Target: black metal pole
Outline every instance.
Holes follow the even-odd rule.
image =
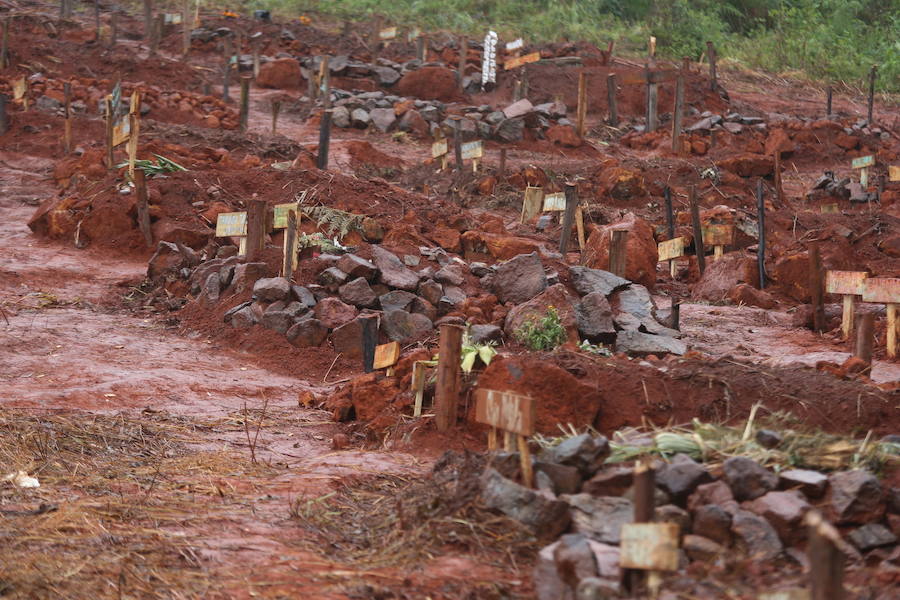
[[[328,159],[330,139],[330,134],[332,111],[329,109],[323,112],[320,125],[320,131],[318,152],[317,161],[317,167],[322,170],[327,170],[328,166]]]
[[[763,187],[762,179],[759,179],[757,185],[758,230],[758,243],[757,256],[760,284],[760,289],[764,289],[766,285],[765,264],[765,209]]]

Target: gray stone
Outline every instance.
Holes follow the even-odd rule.
[[[433,305],[437,305],[443,295],[443,289],[441,285],[434,281],[429,279],[419,284],[418,290],[418,294]]]
[[[704,536],[687,534],[682,540],[682,547],[689,560],[694,561],[709,562],[713,561],[726,554],[727,549],[715,541]]]
[[[473,262],[469,264],[469,269],[472,274],[480,278],[486,275],[491,272],[491,270],[486,263],[480,262]]]
[[[683,534],[692,530],[692,522],[691,515],[684,508],[671,504],[665,504],[656,507],[654,511],[654,522],[663,523],[672,523],[678,525],[680,533]]]
[[[656,485],[668,494],[676,504],[684,505],[689,495],[693,493],[699,485],[711,482],[712,478],[704,466],[698,463],[685,454],[678,454],[673,458],[672,462],[659,469],[656,474]]]
[[[467,296],[463,290],[457,286],[445,285],[443,288],[443,295],[439,301],[440,304],[445,304],[452,308],[465,302]]]
[[[401,74],[394,68],[383,66],[374,66],[372,69],[376,80],[380,85],[388,87],[393,85],[401,78]]]
[[[251,305],[252,303],[251,301],[247,301],[239,304],[229,309],[224,313],[223,317],[223,321],[229,322],[232,316],[237,312],[242,309]]]
[[[584,493],[572,495],[564,495],[559,498],[567,503],[571,508],[570,512],[574,530],[602,543],[619,544],[622,524],[634,522],[634,508],[631,501],[624,498],[607,496],[603,497],[595,497]]]
[[[221,286],[221,280],[218,272],[214,272],[209,274],[203,286],[202,292],[204,297],[211,302],[217,302],[220,296]]]
[[[494,111],[487,114],[484,118],[485,122],[491,125],[496,125],[506,119],[505,114],[501,111]]]
[[[253,286],[253,295],[255,299],[261,302],[273,302],[286,299],[290,292],[290,283],[286,278],[280,277],[266,278],[257,280]]]
[[[313,318],[307,318],[298,322],[288,329],[286,336],[288,341],[293,345],[299,347],[318,347],[327,339],[328,328],[317,319]]]
[[[716,542],[725,546],[729,546],[732,541],[731,526],[732,520],[732,516],[720,506],[713,504],[709,504],[700,507],[695,510],[693,514],[693,530]]]
[[[382,327],[385,333],[391,341],[405,342],[421,339],[432,333],[433,329],[433,323],[425,315],[399,310],[385,312],[382,321]]]
[[[777,488],[778,476],[766,469],[751,459],[739,456],[726,459],[723,465],[724,479],[728,484],[736,500],[741,501],[753,500]]]
[[[881,524],[875,523],[870,523],[852,531],[848,536],[851,543],[858,549],[863,552],[886,546],[889,546],[897,543],[897,538],[888,528]]]
[[[592,436],[586,432],[566,439],[555,446],[545,449],[540,456],[543,461],[552,462],[577,467],[585,478],[590,478],[600,469],[610,452],[608,440],[602,436]]]
[[[482,500],[487,508],[498,511],[530,528],[539,539],[553,539],[566,530],[570,522],[568,505],[564,502],[547,498],[540,494],[505,478],[492,468],[487,468],[482,478]]]
[[[581,302],[576,307],[576,320],[579,333],[582,338],[594,342],[608,343],[615,339],[615,327],[613,323],[611,308],[605,296],[597,291],[584,296]]]
[[[55,99],[45,95],[41,95],[35,103],[37,109],[41,111],[50,112],[55,112],[62,108],[62,103]]]
[[[357,318],[334,329],[331,335],[332,344],[335,351],[341,353],[342,357],[353,360],[362,359],[362,326]]]
[[[359,307],[371,307],[375,305],[378,299],[376,295],[365,278],[359,277],[343,285],[339,289],[339,296],[343,302]]]
[[[808,497],[814,499],[821,498],[824,494],[828,485],[828,477],[818,471],[798,469],[791,469],[779,473],[779,488],[784,489],[798,489]]]
[[[801,492],[797,491],[772,491],[750,502],[743,503],[742,507],[766,519],[774,528],[784,544],[791,545],[805,539],[805,529],[802,525],[802,520],[806,513],[811,507]]]
[[[580,534],[567,534],[543,549],[539,552],[532,575],[535,597],[539,600],[582,600],[618,597],[619,551],[615,547],[587,539]],[[581,540],[585,540],[589,554],[583,550]],[[587,596],[598,591],[602,590],[602,595]],[[572,584],[573,574],[578,587]],[[564,582],[563,576],[570,580]]]
[[[570,279],[573,286],[580,295],[584,295],[592,293],[599,293],[605,296],[609,296],[612,292],[618,289],[629,285],[629,281],[610,272],[581,266],[574,266],[569,268]]]
[[[291,285],[291,294],[295,299],[308,308],[314,307],[317,301],[312,292],[307,287],[296,285]]]
[[[322,271],[317,277],[318,282],[331,292],[336,292],[339,288],[341,286],[347,282],[348,277],[346,273],[336,267],[332,266]]]
[[[436,307],[426,300],[417,296],[410,307],[409,312],[422,315],[426,317],[432,322],[438,317]]]
[[[528,254],[521,254],[497,265],[495,271],[492,284],[494,292],[502,303],[510,302],[514,304],[521,304],[530,300],[542,292],[547,286],[547,281],[541,261],[536,252]]]
[[[255,311],[250,304],[246,304],[230,315],[230,322],[231,326],[239,329],[248,328],[258,323],[258,317]]]
[[[737,510],[733,516],[732,531],[736,545],[740,551],[744,552],[750,559],[766,561],[775,559],[781,553],[783,546],[776,531],[767,520],[751,512],[743,510]]]
[[[648,289],[642,285],[633,283],[625,289],[618,290],[611,294],[610,304],[615,312],[622,312],[630,314],[641,319],[655,317],[656,306]]]
[[[609,464],[604,466],[590,479],[583,484],[582,488],[582,492],[590,494],[594,496],[622,496],[632,487],[634,468],[628,465]]]
[[[854,470],[834,473],[829,476],[830,487],[827,496],[831,519],[838,524],[865,524],[880,519],[884,509],[881,499],[882,493],[881,485],[875,476],[864,470]]]
[[[514,143],[522,140],[524,136],[525,122],[521,119],[505,119],[494,127],[493,137],[498,140],[507,143]]]
[[[527,99],[522,99],[506,107],[503,111],[506,118],[510,119],[523,116],[531,112],[534,108],[531,102]]]
[[[535,473],[540,473],[545,474],[552,483],[553,491],[555,495],[566,494],[575,494],[579,492],[582,484],[582,479],[579,470],[575,467],[549,462],[537,461],[533,464]]]
[[[616,338],[615,351],[640,356],[652,354],[657,355],[669,353],[682,356],[687,350],[687,345],[680,340],[666,336],[648,334],[637,331],[622,331],[617,334]]]
[[[332,111],[332,125],[339,128],[349,128],[351,125],[350,111],[344,106],[337,106]]]
[[[288,329],[294,324],[293,316],[284,310],[271,310],[271,307],[264,312],[261,323],[265,327],[273,330],[283,335],[287,333]]]
[[[486,343],[491,341],[498,342],[502,340],[502,329],[498,326],[490,324],[476,324],[471,326],[469,331],[471,342],[478,344]]]
[[[369,281],[373,281],[378,276],[378,269],[373,263],[354,254],[343,254],[337,262],[336,267],[345,273],[351,278],[355,278],[362,277]]]
[[[382,282],[391,287],[408,291],[414,291],[417,287],[420,279],[419,275],[402,264],[399,258],[389,251],[378,246],[373,246],[373,262],[380,271],[380,277]]]
[[[365,110],[361,108],[356,108],[351,113],[351,121],[354,128],[364,129],[368,127],[371,121],[369,113]]]
[[[400,290],[395,290],[379,297],[379,301],[382,308],[385,312],[400,310],[409,311],[416,297],[413,293]]]
[[[390,131],[397,121],[393,108],[374,108],[370,113],[370,117],[374,126],[381,132],[384,133]]]
[[[252,288],[256,281],[267,276],[268,272],[268,264],[260,262],[244,263],[236,265],[232,281],[232,285],[235,294],[239,294],[247,290]]]
[[[764,448],[771,449],[780,445],[783,440],[782,436],[777,432],[766,429],[761,429],[757,431],[755,438],[758,444]]]
[[[314,309],[315,317],[327,328],[332,329],[344,324],[356,318],[358,312],[356,308],[345,303],[337,298],[331,297],[325,298],[318,302]]]
[[[461,286],[465,280],[461,265],[455,263],[453,264],[449,264],[436,272],[434,278],[437,282],[457,286]]]

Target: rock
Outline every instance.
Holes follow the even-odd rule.
[[[286,299],[290,292],[290,283],[286,278],[280,277],[266,278],[257,280],[253,286],[253,295],[255,299],[261,302],[273,302]]]
[[[394,86],[395,93],[401,96],[426,100],[439,100],[443,102],[450,102],[460,98],[459,84],[456,71],[442,66],[426,66],[419,69],[405,73],[399,81]],[[423,109],[423,117],[425,117],[425,109]]]
[[[619,552],[617,548],[591,540],[580,534],[566,534],[539,552],[532,575],[535,597],[539,600],[580,600],[610,598],[618,596]],[[573,594],[575,587],[573,580],[578,584],[579,593],[577,597]],[[606,595],[585,595],[600,590]]]
[[[612,317],[612,310],[604,294],[594,292],[584,296],[581,302],[576,307],[576,320],[579,333],[584,339],[594,342],[611,343],[615,338],[615,328]]]
[[[888,528],[881,524],[875,523],[870,523],[854,530],[848,536],[849,541],[858,549],[863,552],[866,552],[880,547],[889,546],[897,543],[898,539]]]
[[[352,360],[362,359],[362,326],[358,319],[354,319],[334,329],[331,336],[333,346],[335,351],[340,353],[345,358]]]
[[[380,132],[385,133],[391,130],[397,120],[393,108],[375,108],[370,111],[369,115],[372,121],[372,123]]]
[[[339,288],[347,282],[347,274],[336,267],[330,267],[320,272],[316,280],[330,292],[337,292]]]
[[[258,323],[258,318],[256,313],[248,302],[230,315],[230,323],[232,327],[241,329],[251,327]]]
[[[533,111],[533,104],[527,99],[522,99],[506,107],[503,111],[504,115],[508,119],[524,116]]]
[[[757,288],[759,284],[758,266],[755,260],[739,253],[730,253],[715,261],[707,261],[705,270],[700,280],[693,288],[692,293],[693,297],[716,302],[721,301],[730,297],[734,289],[742,284],[746,284],[753,289]]]
[[[306,287],[295,285],[291,285],[291,296],[303,305],[308,308],[314,307],[317,301],[312,292]]]
[[[578,338],[574,299],[562,284],[557,284],[548,288],[542,293],[527,302],[514,307],[508,312],[504,324],[504,331],[508,338],[514,338],[518,330],[527,322],[533,320],[539,320],[546,316],[550,306],[554,307],[560,319],[562,327],[566,330],[567,336],[570,341],[577,342]]]
[[[764,448],[771,449],[775,448],[781,444],[784,438],[777,432],[766,429],[759,429],[755,436],[757,443]]]
[[[766,177],[773,174],[774,170],[774,159],[772,155],[767,156],[752,154],[744,154],[717,161],[716,166],[723,170],[728,171],[742,177]]]
[[[466,281],[462,270],[462,266],[457,263],[451,263],[437,271],[434,276],[435,280],[440,283],[456,286],[460,286]]]
[[[626,465],[613,465],[604,465],[591,479],[584,482],[581,491],[595,496],[622,496],[632,487],[633,481],[633,467]]]
[[[493,281],[493,291],[502,303],[510,302],[514,304],[520,304],[532,299],[543,291],[547,286],[547,279],[541,261],[536,252],[528,254],[523,254],[496,265]]]
[[[429,127],[428,123],[417,110],[409,110],[402,115],[397,128],[401,131],[408,132],[420,137],[426,137],[429,132]]]
[[[284,336],[287,331],[294,323],[293,315],[282,309],[273,309],[278,303],[274,303],[264,311],[261,321],[262,326],[275,331]]]
[[[349,128],[351,125],[350,111],[344,106],[338,106],[332,109],[332,126],[340,128]]]
[[[317,303],[314,309],[315,316],[326,328],[333,329],[342,325],[356,318],[358,313],[357,309],[347,304],[336,298],[329,297],[324,299]]]
[[[568,125],[556,125],[550,127],[546,132],[547,140],[554,144],[570,148],[576,148],[583,145],[583,139],[577,133],[574,126]]]
[[[499,511],[508,517],[518,521],[530,528],[539,539],[554,539],[567,529],[570,522],[569,507],[565,502],[549,499],[542,495],[505,478],[492,468],[487,468],[482,478],[482,499],[487,509]]]
[[[289,89],[297,89],[300,87],[301,75],[299,62],[295,59],[291,58],[281,58],[266,62],[260,65],[258,77],[256,79],[256,85],[261,88],[280,89],[284,90]]]
[[[828,477],[825,475],[816,471],[797,469],[791,469],[779,473],[779,489],[797,489],[807,496],[808,498],[817,499],[823,496],[828,485]]]
[[[306,318],[293,325],[287,332],[286,336],[288,341],[293,345],[297,347],[318,347],[327,339],[328,328],[317,319],[313,318]]]
[[[774,528],[785,545],[792,545],[805,539],[806,530],[802,525],[802,520],[806,513],[811,507],[800,491],[772,491],[750,502],[743,503],[742,507],[766,519]]]
[[[476,344],[481,344],[493,341],[498,342],[502,340],[502,329],[496,325],[488,324],[475,324],[470,327],[469,335],[472,342]]]
[[[621,530],[622,525],[633,522],[634,514],[634,508],[632,502],[624,498],[607,496],[601,497],[595,497],[584,493],[572,495],[564,495],[559,498],[566,502],[571,508],[570,512],[574,531],[581,533],[594,540],[604,543],[619,545]]]
[[[602,436],[595,436],[585,433],[567,438],[555,446],[544,450],[540,456],[541,460],[575,467],[587,478],[592,477],[600,468],[610,452],[608,440]]]
[[[703,536],[688,534],[682,540],[682,548],[687,556],[692,561],[711,562],[724,555],[728,550],[718,543]]]
[[[375,305],[378,299],[376,295],[365,278],[359,277],[343,285],[339,289],[339,294],[342,301],[346,303],[360,308],[365,307],[371,307]]]
[[[576,600],[610,600],[620,597],[620,582],[613,578],[606,579],[594,577],[590,577],[580,580],[576,589]],[[618,560],[618,552],[614,547],[605,546],[615,551],[616,560]]]
[[[159,241],[155,252],[148,263],[147,278],[153,280],[157,280],[167,273],[173,273],[186,266],[184,258],[174,243],[163,241]]]
[[[524,136],[525,122],[521,119],[505,119],[494,127],[493,133],[493,137],[501,142],[510,143],[515,143],[521,141]]]
[[[648,289],[642,285],[632,284],[630,286],[613,292],[610,297],[610,306],[615,313],[626,313],[634,316],[640,319],[654,318],[656,313],[656,306]]]
[[[379,85],[388,87],[394,85],[401,77],[400,73],[396,70],[392,68],[384,66],[373,66],[371,69]]]
[[[353,127],[361,129],[366,129],[371,122],[371,119],[368,112],[360,107],[352,111],[350,116]]]
[[[379,296],[379,301],[383,311],[387,312],[399,310],[409,311],[417,297],[412,293],[400,290],[395,290]]]
[[[399,258],[389,251],[378,246],[373,246],[373,261],[375,265],[380,271],[380,279],[384,284],[394,288],[408,291],[412,291],[416,290],[420,279],[419,275],[402,264]]]
[[[668,494],[675,503],[682,506],[686,503],[688,496],[694,492],[699,485],[710,482],[712,478],[704,466],[698,463],[685,454],[677,454],[670,463],[657,470],[655,482],[657,486]]]
[[[727,297],[730,302],[736,305],[752,306],[767,309],[771,309],[775,307],[777,303],[773,296],[764,290],[759,290],[745,283],[740,283],[728,291]]]
[[[637,331],[621,331],[616,335],[615,351],[638,356],[669,354],[682,355],[687,351],[687,345],[680,340],[668,336],[647,334]]]
[[[572,266],[569,271],[570,279],[573,286],[579,294],[584,295],[592,293],[598,293],[608,297],[615,290],[630,285],[629,281],[610,272],[581,266]]]
[[[542,473],[546,475],[552,484],[553,493],[557,495],[564,494],[574,494],[579,492],[582,484],[582,478],[580,472],[576,467],[549,462],[539,461],[534,462],[534,469],[535,473]]]
[[[618,222],[594,229],[588,238],[582,256],[582,265],[598,269],[609,269],[610,231],[617,230],[628,231],[626,246],[626,265],[624,277],[652,289],[656,281],[656,267],[658,260],[657,244],[654,235],[653,227],[646,221],[629,212]]]
[[[783,546],[775,529],[763,518],[751,512],[743,510],[737,510],[734,515],[732,525],[732,530],[737,548],[753,560],[769,561],[775,559],[781,553]]]
[[[418,294],[430,303],[434,305],[438,304],[444,293],[441,285],[432,280],[427,280],[420,283],[418,287]]]
[[[340,257],[335,266],[352,278],[362,277],[371,282],[378,276],[378,268],[371,262],[353,254],[345,254]]]
[[[673,523],[679,526],[679,532],[683,534],[691,530],[692,519],[690,515],[685,509],[673,504],[663,504],[655,508],[654,513],[653,521],[660,523]]]
[[[829,490],[827,496],[829,519],[837,524],[866,524],[880,519],[884,510],[884,506],[881,501],[882,491],[880,483],[875,476],[864,470],[853,470],[833,473],[829,477]]]
[[[232,279],[232,285],[235,294],[239,294],[248,289],[252,289],[256,281],[267,276],[268,272],[268,264],[260,262],[253,263],[244,263],[236,265]]]
[[[730,487],[723,480],[718,480],[711,483],[700,485],[694,493],[688,498],[688,510],[695,511],[704,505],[714,504],[729,509],[737,506]],[[734,511],[728,510],[729,514]]]
[[[766,469],[751,459],[744,457],[731,457],[723,463],[724,477],[737,501],[753,500],[777,488],[778,476]]]
[[[732,520],[732,516],[720,506],[713,504],[709,504],[700,507],[695,510],[693,514],[693,530],[724,546],[730,546],[732,539],[731,528]]]
[[[412,313],[402,310],[393,310],[385,313],[382,320],[382,327],[385,333],[391,341],[404,342],[418,340],[423,338],[430,334],[433,330],[433,323],[425,316],[421,314]]]

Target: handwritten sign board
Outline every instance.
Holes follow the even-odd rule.
[[[113,141],[112,139],[113,146],[117,146],[129,140],[130,139],[131,127],[129,115],[126,115],[119,119],[113,126]]]
[[[437,158],[446,155],[448,152],[448,143],[446,139],[440,140],[433,143],[431,149],[432,158]]]
[[[504,66],[505,70],[510,70],[522,66],[526,64],[540,61],[541,57],[539,52],[535,52],[519,57],[510,58],[506,61]]]
[[[900,181],[900,165],[896,166],[892,165],[888,167],[889,181],[896,182]]]
[[[221,213],[218,215],[216,229],[216,237],[247,236],[247,216],[246,212],[233,212],[231,213]]]
[[[830,270],[826,272],[826,289],[827,293],[844,295],[862,295],[865,287],[868,276],[867,272],[841,271],[832,271]]]
[[[392,366],[397,363],[400,353],[400,343],[395,341],[390,343],[376,346],[375,351],[373,366],[376,369],[386,368]]]
[[[543,190],[539,187],[527,186],[525,192],[520,222],[525,223],[529,221],[541,212],[543,196]]]
[[[852,160],[851,166],[855,169],[870,167],[875,165],[875,159],[874,155],[869,155],[867,156],[859,157]]]
[[[407,36],[407,42],[411,42],[415,40],[421,36],[421,31],[418,27],[414,27],[408,31]]]
[[[533,399],[529,397],[511,392],[483,389],[479,389],[475,392],[476,402],[476,421],[506,431],[528,436],[534,434],[535,410]]]
[[[705,246],[726,246],[732,244],[733,236],[733,225],[729,224],[710,224],[701,228],[702,232],[703,242]]]
[[[658,571],[676,571],[678,567],[678,552],[679,526],[674,523],[628,523],[622,525],[620,544],[620,564],[622,568]]]
[[[870,278],[865,281],[862,297],[864,302],[868,302],[890,304],[900,304],[900,278]]]
[[[18,100],[22,99],[25,95],[27,90],[27,80],[23,77],[14,81],[13,86],[13,96],[14,100]]]
[[[510,52],[522,49],[524,46],[524,42],[522,38],[519,38],[515,40],[507,43],[505,47],[507,52]]]
[[[292,210],[296,211],[299,218],[300,212],[299,207],[297,203],[288,203],[284,204],[279,204],[274,206],[273,213],[273,229],[283,229],[287,227],[288,217],[288,213]]]
[[[182,23],[182,15],[179,13],[164,13],[164,24],[172,24],[174,25]]]
[[[482,73],[482,88],[488,84],[496,82],[496,48],[498,40],[498,35],[493,31],[489,31],[486,35],[483,42]]]
[[[468,142],[461,145],[461,150],[463,160],[470,159],[480,159],[483,155],[483,143],[479,140],[477,141]]]
[[[397,27],[389,27],[379,31],[379,38],[382,40],[394,40],[397,36]]]
[[[556,193],[546,194],[544,197],[542,212],[563,212],[566,208],[566,200],[564,192],[557,192]]]
[[[671,240],[663,241],[658,244],[658,261],[666,261],[684,256],[684,247],[685,237],[678,237]]]

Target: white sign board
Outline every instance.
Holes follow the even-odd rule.
[[[498,41],[498,35],[493,31],[489,31],[484,40],[484,44],[482,70],[482,88],[488,83],[496,83],[496,48]]]

